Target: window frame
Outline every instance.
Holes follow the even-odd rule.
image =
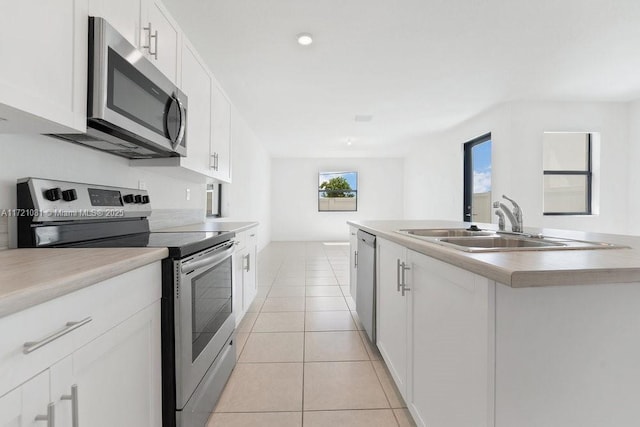
[[[583,171],[577,170],[543,170],[543,177],[548,175],[565,176],[585,176],[587,180],[586,187],[586,206],[587,210],[583,212],[549,212],[543,211],[543,216],[587,216],[593,214],[592,200],[593,198],[593,168],[592,149],[593,145],[591,132],[585,132],[587,136],[587,170]],[[543,187],[543,199],[544,197],[544,185]]]
[[[463,144],[463,222],[473,222],[472,212],[467,212],[467,207],[472,206],[473,192],[473,159],[472,152],[474,147],[488,141],[492,141],[492,135],[490,131],[464,143]]]

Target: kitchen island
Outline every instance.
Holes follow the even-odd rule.
[[[366,221],[348,223],[353,227],[377,235],[377,319],[377,345],[417,424],[433,426],[496,426],[500,427],[569,426],[637,426],[640,415],[640,297],[640,238],[570,231],[525,229],[527,233],[581,240],[606,242],[629,247],[592,250],[558,250],[469,253],[395,232],[400,229],[423,228],[468,228],[468,223],[445,221]],[[481,229],[495,226],[478,224]]]

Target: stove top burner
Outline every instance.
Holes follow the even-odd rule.
[[[98,239],[61,245],[56,247],[110,248],[117,247],[168,247],[170,258],[182,258],[212,247],[218,244],[233,238],[235,234],[232,232],[214,231],[216,232],[154,232],[133,234],[111,238]]]

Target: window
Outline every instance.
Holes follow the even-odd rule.
[[[474,139],[464,144],[464,194],[463,221],[491,223],[491,190],[492,156],[491,158],[492,147],[491,134],[487,134]]]
[[[318,202],[318,211],[357,211],[357,196],[358,192],[357,185],[357,172],[319,172]]]
[[[592,133],[575,133],[567,132],[565,133],[545,133],[543,139],[543,209],[544,215],[590,215],[592,211]]]

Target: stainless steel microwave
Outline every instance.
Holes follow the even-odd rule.
[[[187,97],[140,52],[102,18],[89,17],[89,44],[87,134],[57,134],[53,136],[81,144],[124,157],[136,159],[185,156],[187,148],[186,121],[188,108]]]

